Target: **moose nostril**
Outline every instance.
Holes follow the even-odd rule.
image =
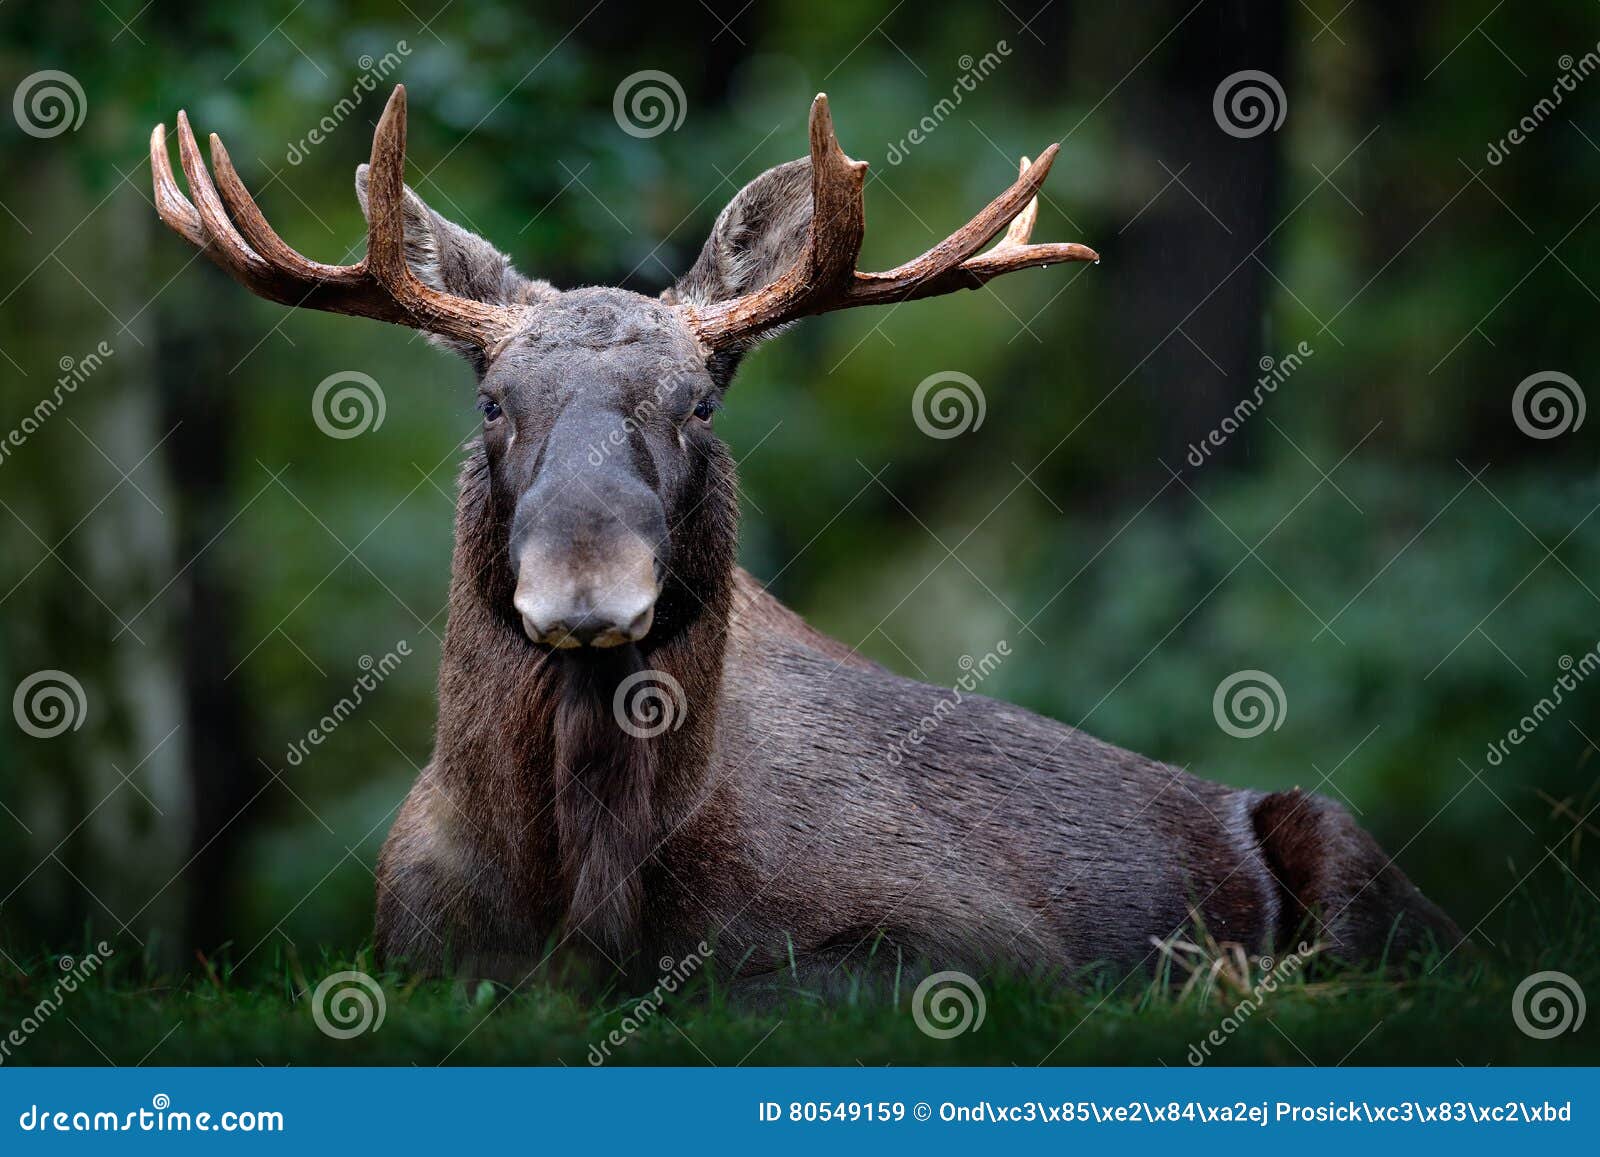
[[[655,606],[653,601],[629,621],[624,629],[624,633],[630,641],[635,641],[647,634],[653,622]]]
[[[584,642],[573,634],[563,622],[542,622],[527,614],[521,614],[521,620],[524,632],[532,642],[541,643],[560,648],[581,646]]]

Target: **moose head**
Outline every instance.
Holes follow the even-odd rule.
[[[533,642],[558,648],[615,647],[673,628],[695,605],[697,554],[732,554],[732,462],[711,428],[741,357],[764,336],[801,317],[862,305],[898,302],[978,287],[1004,272],[1098,258],[1083,244],[1030,244],[1039,191],[1059,148],[1053,144],[1032,163],[1023,158],[1019,179],[965,225],[919,257],[883,273],[855,269],[864,233],[864,163],[848,158],[837,143],[825,94],[816,96],[809,115],[810,156],[768,170],[745,187],[721,213],[692,270],[658,298],[610,287],[564,291],[522,275],[489,243],[439,216],[404,184],[406,97],[397,85],[376,128],[370,162],[356,170],[357,194],[368,222],[367,256],[353,265],[331,266],[309,260],[287,245],[269,225],[214,133],[210,139],[213,182],[184,112],[178,113],[179,154],[194,203],[177,188],[161,124],[150,136],[156,203],[161,219],[252,292],[279,303],[378,319],[420,330],[466,357],[476,370],[496,546],[510,561],[504,608]],[[998,246],[979,252],[1004,230]]]

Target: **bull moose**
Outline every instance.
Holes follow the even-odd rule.
[[[887,272],[859,272],[865,165],[841,151],[825,95],[811,105],[809,156],[764,171],[724,207],[692,268],[659,298],[602,286],[564,290],[522,275],[492,245],[436,214],[403,182],[407,100],[394,89],[355,187],[369,226],[365,260],[335,267],[303,258],[272,230],[214,134],[209,173],[184,113],[178,113],[179,154],[192,201],[178,189],[160,124],[150,137],[156,203],[161,219],[252,292],[279,303],[374,318],[420,330],[472,363],[483,426],[460,471],[448,626],[443,645],[435,751],[402,806],[378,861],[376,938],[383,960],[415,969],[524,979],[549,959],[641,974],[707,940],[730,979],[822,985],[839,970],[993,965],[1066,975],[1099,962],[1138,967],[1157,941],[1200,923],[1214,938],[1269,952],[1308,926],[1338,956],[1365,963],[1460,939],[1458,931],[1337,803],[1299,790],[1264,793],[1210,783],[1005,703],[971,695],[949,711],[946,690],[897,676],[811,628],[736,564],[735,465],[712,425],[741,360],[764,338],[808,314],[947,294],[1020,269],[1098,259],[1085,245],[1031,243],[1039,190],[1058,151],[1052,144],[979,214],[924,254]],[[906,744],[908,726],[935,719]]]

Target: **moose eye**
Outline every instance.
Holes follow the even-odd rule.
[[[502,413],[501,405],[491,399],[485,398],[480,400],[478,407],[483,414],[486,423],[493,423],[501,417]]]
[[[694,417],[703,422],[709,422],[717,407],[715,401],[709,396],[700,400],[696,405],[693,412]]]

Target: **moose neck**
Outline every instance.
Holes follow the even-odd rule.
[[[643,932],[642,899],[646,866],[656,846],[701,792],[712,749],[731,601],[736,524],[731,467],[722,453],[705,465],[702,498],[672,531],[673,557],[650,636],[635,646],[554,650],[529,643],[511,603],[515,580],[507,551],[506,518],[494,496],[482,446],[467,460],[460,481],[449,617],[440,671],[440,704],[433,772],[442,791],[476,827],[466,829],[526,890],[537,910],[528,914],[533,924],[581,946],[585,939],[620,963],[637,953]]]

